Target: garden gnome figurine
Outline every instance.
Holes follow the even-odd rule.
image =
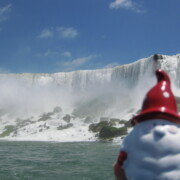
[[[129,134],[124,140],[121,146],[120,153],[117,161],[114,167],[115,176],[117,177],[117,180],[126,180],[124,179],[133,180],[180,180],[180,116],[178,115],[176,101],[174,96],[171,90],[170,80],[166,72],[162,70],[156,70],[156,76],[158,81],[156,85],[147,93],[143,103],[141,112],[137,115],[133,117],[131,122],[134,127],[132,131]]]

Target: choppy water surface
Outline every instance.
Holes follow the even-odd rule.
[[[114,180],[112,169],[112,164],[116,159],[118,151],[118,145],[110,143],[94,142],[59,143],[45,142],[14,142],[0,141],[0,180]]]

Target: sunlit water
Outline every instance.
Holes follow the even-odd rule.
[[[62,143],[42,142],[14,142],[0,141],[0,180],[114,180],[112,165],[116,159],[118,152],[118,146],[117,144],[98,142]]]

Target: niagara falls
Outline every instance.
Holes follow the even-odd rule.
[[[166,70],[170,75],[172,79],[174,92],[178,95],[180,83],[178,79],[179,75],[179,71],[180,55],[171,56],[159,55],[155,55],[147,58],[141,59],[133,63],[113,68],[96,70],[85,70],[69,72],[49,74],[33,74],[29,73],[15,74],[0,74],[0,93],[2,98],[0,100],[0,113],[1,117],[0,136],[3,139],[15,140],[48,141],[70,142],[79,141],[94,141],[98,140],[98,135],[89,130],[89,126],[94,123],[98,123],[102,121],[110,121],[116,118],[117,122],[113,126],[120,127],[124,125],[120,123],[123,120],[128,121],[141,107],[141,103],[146,92],[155,82],[154,71],[158,68]]]

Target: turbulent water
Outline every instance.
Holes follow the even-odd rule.
[[[110,120],[108,119],[115,118],[128,120],[141,107],[141,103],[147,90],[154,85],[155,81],[154,71],[158,68],[164,69],[170,76],[172,80],[174,94],[179,96],[180,78],[180,55],[171,56],[160,55],[156,55],[139,60],[131,64],[124,65],[109,69],[79,71],[49,74],[0,74],[0,138],[16,140],[26,140],[57,141],[63,142],[76,141],[96,141],[95,134],[88,131],[90,123],[98,122],[103,119]]]
[[[99,180],[103,179],[110,180],[114,180],[112,165],[116,159],[118,152],[118,146],[114,144],[108,143],[87,142],[75,143],[61,143],[39,142],[7,142],[0,141],[0,180]]]

